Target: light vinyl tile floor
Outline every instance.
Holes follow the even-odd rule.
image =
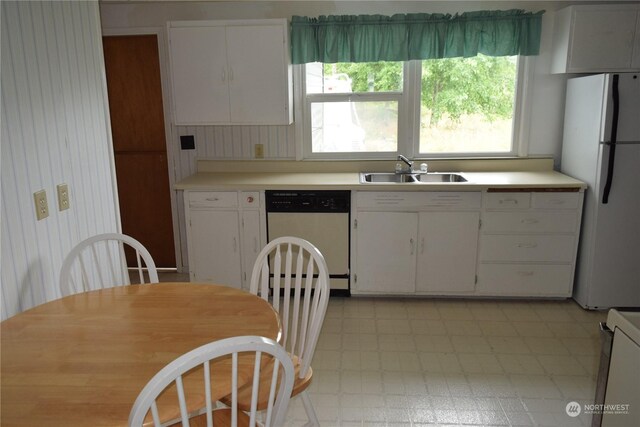
[[[512,301],[364,298],[339,298],[331,297],[312,365],[315,374],[309,392],[322,426],[554,426],[591,426],[590,414],[571,418],[564,409],[571,400],[583,404],[593,402],[600,350],[599,322],[606,320],[606,312],[585,311],[573,301]],[[287,419],[288,426],[300,426],[307,421],[300,397],[291,401]]]

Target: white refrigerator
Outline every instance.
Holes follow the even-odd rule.
[[[583,308],[596,309],[640,307],[640,73],[623,73],[594,75],[569,79],[567,86],[561,166],[562,172],[587,183],[589,187],[585,195],[584,208],[573,297]]]

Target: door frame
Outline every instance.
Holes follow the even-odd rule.
[[[180,273],[185,273],[185,262],[182,248],[183,244],[180,231],[177,195],[177,191],[173,189],[176,181],[175,172],[175,163],[177,156],[173,149],[172,141],[176,139],[175,134],[175,128],[172,124],[171,105],[172,105],[170,77],[168,67],[168,56],[166,36],[166,30],[162,27],[134,27],[130,28],[102,28],[102,36],[116,36],[157,35],[158,49],[160,71],[161,87],[163,102],[163,110],[165,133],[165,144],[167,155],[172,224],[174,240],[174,247],[177,271]]]

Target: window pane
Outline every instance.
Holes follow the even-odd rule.
[[[346,63],[328,64],[316,63],[306,64],[306,94],[331,93],[392,92],[402,92],[403,62],[377,62],[375,63]]]
[[[506,153],[512,151],[512,126],[516,81],[517,57],[489,57],[480,55],[472,58],[461,58],[426,60],[422,62],[420,138],[419,152],[424,153]]]
[[[311,113],[312,153],[345,152],[397,152],[398,101],[375,101],[373,102],[311,102]]]

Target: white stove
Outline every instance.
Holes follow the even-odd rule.
[[[613,308],[608,314],[606,325],[601,325],[606,338],[603,343],[603,347],[594,412],[592,427],[600,426],[605,427],[619,427],[640,426],[640,312],[621,312]],[[611,354],[608,361],[608,373],[607,370],[607,353]]]

